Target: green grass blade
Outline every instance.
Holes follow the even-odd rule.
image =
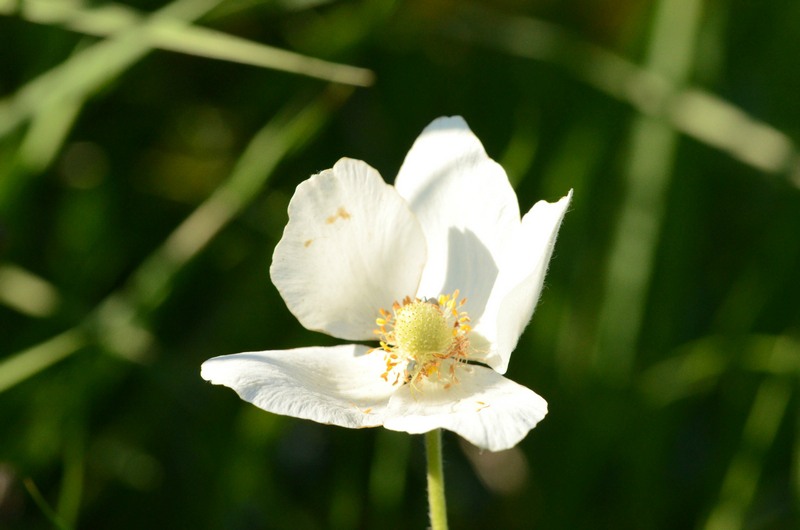
[[[748,508],[752,504],[764,466],[763,462],[769,449],[773,443],[779,427],[786,413],[795,383],[792,379],[781,377],[771,377],[763,382],[759,388],[744,427],[741,444],[730,465],[724,479],[718,503],[713,509],[704,527],[705,530],[738,530],[746,527],[746,519]]]
[[[47,502],[32,479],[27,478],[22,481],[29,494],[43,514],[52,525],[59,530],[71,530],[71,527],[64,521],[57,514]]]
[[[73,328],[34,346],[11,355],[0,361],[0,393],[31,377],[48,367],[62,360],[75,352],[87,344],[87,338],[83,330],[79,328]]]
[[[34,317],[46,317],[52,315],[57,309],[60,303],[60,296],[57,289],[50,283],[26,270],[15,265],[0,262],[0,303],[9,307],[23,314]]]
[[[137,24],[115,34],[107,40],[89,46],[23,86],[12,96],[0,102],[0,138],[11,132],[38,112],[41,108],[54,105],[63,100],[81,101],[86,99],[122,73],[133,64],[150,52],[152,48],[148,36],[151,28],[165,19],[171,20],[173,24],[190,22],[198,18],[223,0],[176,0]],[[4,9],[8,10],[8,0],[0,0]],[[27,3],[22,3],[24,15]]]
[[[358,86],[369,86],[374,81],[374,75],[370,70],[326,61],[251,41],[206,28],[189,26],[162,16],[157,23],[150,24],[145,40],[154,48],[285,71],[333,82]],[[26,0],[21,15],[28,21],[51,25],[59,25],[71,30],[89,35],[107,37],[136,26],[144,19],[144,15],[122,5],[110,4],[95,8],[88,8],[51,0]],[[11,0],[0,0],[0,13],[10,11]]]
[[[215,59],[223,60],[278,70],[333,82],[358,86],[370,86],[374,80],[374,74],[369,69],[334,63],[254,42],[209,29],[194,27],[182,27],[163,24],[155,27],[151,36],[153,46],[162,49]]]
[[[608,270],[605,282],[605,298],[599,319],[599,334],[595,362],[600,374],[618,381],[625,381],[630,377],[634,364],[654,261],[655,251],[660,235],[667,189],[676,155],[678,134],[667,124],[642,115],[634,122],[630,138],[630,153],[625,170],[625,196],[610,253]],[[690,72],[699,25],[702,2],[695,0],[678,4],[667,0],[662,0],[656,8],[647,64],[648,70],[657,72],[679,86],[686,82]]]
[[[660,71],[649,65],[643,67],[602,47],[590,43],[556,25],[532,18],[505,15],[487,9],[470,6],[444,30],[456,39],[480,43],[512,55],[555,64],[595,89],[630,105],[642,114],[664,121],[677,130],[701,142],[723,151],[743,163],[762,171],[786,176],[792,185],[800,188],[800,157],[797,147],[789,136],[716,95],[671,79],[666,71]],[[666,66],[674,71],[680,64]],[[692,14],[687,7],[684,13]]]

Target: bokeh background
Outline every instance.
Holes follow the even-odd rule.
[[[380,429],[348,430],[265,413],[199,378],[201,361],[225,353],[337,343],[298,325],[267,277],[272,252],[287,219],[286,207],[296,184],[344,156],[366,160],[391,181],[421,128],[437,116],[463,114],[492,157],[504,164],[525,211],[538,199],[555,200],[574,187],[575,198],[561,231],[541,302],[513,357],[508,375],[547,398],[551,413],[517,448],[500,454],[480,453],[446,432],[445,465],[451,527],[498,529],[800,529],[800,457],[798,381],[800,366],[800,3],[793,0],[505,0],[501,1],[149,0],[0,0],[0,528],[407,529],[427,526],[423,439]]]

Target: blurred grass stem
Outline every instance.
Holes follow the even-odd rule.
[[[0,304],[6,305],[24,314],[34,317],[44,317],[51,316],[56,310],[60,303],[60,297],[56,288],[48,281],[22,268],[10,263],[0,263]]]
[[[644,319],[644,313],[657,245],[660,238],[667,193],[677,152],[678,134],[668,124],[643,115],[637,118],[633,124],[630,139],[630,153],[625,170],[626,191],[609,256],[608,272],[605,281],[605,299],[599,317],[599,336],[595,361],[599,374],[616,382],[626,382],[632,373]],[[655,8],[646,69],[656,72],[677,86],[683,85],[690,75],[701,18],[702,4],[699,0],[692,0],[678,3],[662,0]]]
[[[113,34],[107,39],[87,47],[23,86],[10,98],[0,101],[0,137],[10,132],[40,111],[44,107],[53,105],[62,100],[79,101],[87,98],[99,90],[152,50],[148,35],[154,26],[167,20],[176,25],[185,24],[197,19],[218,5],[223,0],[176,0],[145,18],[140,23]],[[0,12],[13,14],[18,2],[0,0]],[[23,10],[28,2],[22,2]]]
[[[704,528],[706,530],[737,530],[745,528],[749,509],[755,497],[759,481],[765,467],[764,462],[768,451],[774,444],[776,435],[787,410],[795,385],[794,381],[786,377],[775,376],[767,379],[760,385],[745,425],[741,444],[729,467],[723,482],[722,489],[718,503],[712,511]]]
[[[77,327],[66,331],[48,340],[3,359],[0,363],[0,393],[48,367],[67,357],[87,344],[87,337],[82,328]]]
[[[59,530],[71,530],[70,526],[60,518],[56,512],[51,507],[44,498],[35,483],[29,477],[23,480],[24,486],[38,507],[53,526]]]
[[[508,15],[473,4],[468,4],[445,30],[446,34],[461,40],[480,43],[512,55],[555,64],[582,82],[611,97],[630,105],[644,116],[650,116],[699,141],[728,153],[732,157],[761,171],[784,175],[793,186],[800,187],[800,154],[791,138],[774,127],[751,116],[742,109],[707,91],[687,86],[683,79],[673,77],[652,62],[643,67],[602,47],[589,42],[554,24],[532,18]],[[674,30],[676,35],[693,28],[700,18],[695,16],[697,2],[673,3],[680,16],[688,16],[684,26],[674,25],[663,30],[668,34]],[[674,53],[681,53],[678,47]]]
[[[61,491],[57,504],[57,511],[61,519],[70,527],[75,527],[78,520],[84,488],[85,463],[84,461],[85,449],[84,445],[85,431],[81,422],[77,421],[69,429],[65,436],[64,456],[63,460],[64,466]]]
[[[273,69],[339,83],[361,86],[371,86],[375,76],[370,70],[331,62],[251,41],[211,29],[184,24],[180,21],[161,16],[158,21],[147,25],[147,31],[142,34],[141,41],[154,48]],[[20,16],[27,21],[50,25],[59,25],[67,29],[93,36],[108,37],[135,27],[145,20],[145,16],[126,6],[117,4],[108,4],[94,8],[51,0],[26,0],[21,3]],[[17,4],[16,0],[0,0],[0,13],[11,14]]]
[[[425,434],[427,462],[427,473],[428,493],[431,528],[433,530],[447,530],[448,526],[447,519],[442,452],[441,429],[435,429]]]

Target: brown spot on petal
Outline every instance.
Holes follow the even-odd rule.
[[[308,248],[312,243],[314,241],[311,239],[309,239],[304,242],[304,247]]]
[[[351,218],[351,216],[343,206],[339,207],[335,214],[330,216],[326,220],[326,224],[332,224],[339,219],[347,220]]]

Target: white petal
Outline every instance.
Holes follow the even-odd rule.
[[[369,340],[374,338],[373,331],[379,308],[389,308],[394,301],[415,294],[425,261],[426,248],[422,230],[405,202],[392,187],[386,184],[375,170],[359,160],[341,159],[332,169],[321,172],[299,185],[289,205],[289,221],[274,254],[270,271],[272,279],[290,310],[306,328],[350,340]]]
[[[440,386],[433,387],[425,384],[417,391],[406,384],[392,396],[385,414],[384,426],[389,429],[418,434],[438,428],[444,428],[455,432],[478,447],[492,451],[504,450],[515,446],[547,414],[547,402],[531,390],[512,381],[485,367],[463,366],[459,373],[460,382],[445,389]]]
[[[517,231],[502,257],[497,282],[482,319],[474,328],[476,338],[483,337],[489,345],[489,355],[483,360],[500,373],[505,373],[511,355],[525,326],[529,322],[539,298],[560,225],[572,197],[572,190],[555,204],[539,200],[523,218],[521,226]]]
[[[419,293],[420,297],[433,296],[459,289],[468,299],[466,307],[473,319],[478,320],[483,312],[498,271],[497,261],[500,251],[519,224],[520,216],[516,196],[502,167],[488,157],[481,143],[461,117],[438,118],[424,130],[409,151],[395,182],[398,191],[407,201],[419,220],[428,243],[428,261],[420,284]]]
[[[373,427],[381,424],[384,410],[395,388],[381,379],[380,375],[386,368],[380,352],[366,354],[367,348],[359,345],[342,345],[328,348],[314,347],[280,351],[269,351],[242,353],[217,357],[208,360],[201,366],[201,376],[212,383],[224,385],[235,390],[242,399],[266,411],[350,428]]]

